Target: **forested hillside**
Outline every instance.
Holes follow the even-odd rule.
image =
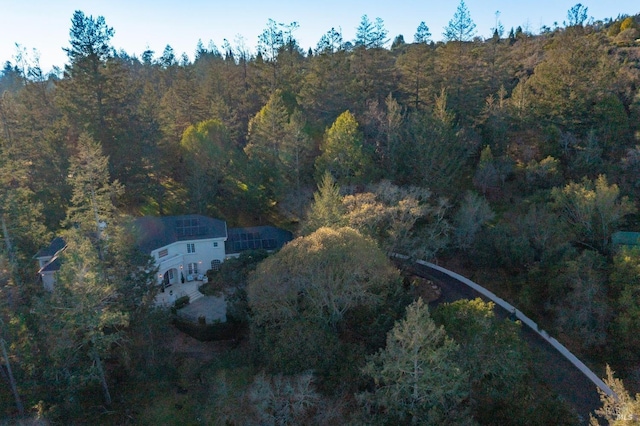
[[[581,4],[569,10],[567,24],[534,35],[517,28],[505,33],[499,24],[490,39],[475,38],[473,21],[462,3],[445,32],[446,42],[432,42],[429,28],[422,22],[414,35],[390,39],[382,20],[364,16],[353,41],[331,28],[312,50],[301,51],[289,26],[269,20],[254,55],[241,39],[221,46],[198,44],[194,61],[167,46],[161,54],[147,50],[138,58],[110,46],[114,31],[102,17],[94,18],[79,11],[72,15],[67,65],[60,74],[43,75],[37,63],[22,55],[5,64],[0,75],[0,216],[2,220],[0,287],[1,417],[16,417],[20,412],[65,424],[95,420],[116,424],[419,424],[573,424],[569,409],[532,376],[530,357],[513,323],[495,318],[490,304],[474,301],[439,306],[432,312],[386,256],[392,252],[451,265],[522,309],[603,376],[608,363],[629,389],[640,390],[640,245],[613,245],[613,233],[640,230],[640,16],[621,16],[614,20],[589,21]],[[231,264],[244,270],[228,280],[239,286],[229,309],[242,330],[232,346],[217,348],[213,362],[187,358],[168,343],[175,334],[168,315],[150,307],[155,275],[149,259],[137,252],[126,224],[132,216],[195,214],[217,217],[234,227],[273,224],[292,230],[299,238],[255,265],[250,259]],[[60,234],[68,241],[56,291],[47,294],[36,281],[34,254]],[[637,400],[629,399],[626,409],[640,416]]]

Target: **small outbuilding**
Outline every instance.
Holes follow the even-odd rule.
[[[55,282],[55,274],[60,268],[60,262],[59,257],[66,247],[66,243],[62,237],[55,237],[47,247],[43,248],[36,253],[33,258],[38,261],[38,276],[42,283],[45,290],[49,291],[53,291],[53,287]]]
[[[640,232],[618,231],[613,233],[611,237],[612,245],[615,247],[625,246],[630,247],[640,247]]]

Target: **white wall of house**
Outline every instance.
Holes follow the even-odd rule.
[[[42,256],[44,257],[39,257],[37,258],[38,262],[38,270],[45,266],[48,261],[51,260],[52,256]]]
[[[54,288],[55,280],[55,271],[43,271],[39,273],[43,286],[46,291],[52,292]],[[39,271],[51,260],[53,256],[43,256],[37,258],[38,262],[38,269]]]
[[[189,275],[196,276],[203,273],[212,268],[212,262],[215,261],[223,262],[225,258],[225,248],[224,244],[225,238],[210,238],[212,239],[188,240],[173,243],[152,251],[151,255],[153,256],[158,267],[158,283],[162,282],[163,277],[166,272],[171,269],[175,269],[185,276],[185,280]]]
[[[55,281],[55,272],[54,272],[46,271],[48,272],[44,272],[40,273],[43,285],[43,286],[46,291],[53,292]]]

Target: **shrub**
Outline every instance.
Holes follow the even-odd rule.
[[[174,324],[179,330],[200,341],[215,341],[236,339],[241,333],[241,325],[235,322],[231,322],[208,324],[193,323],[176,317]]]
[[[189,304],[190,300],[189,296],[185,295],[185,296],[180,297],[174,302],[174,306],[176,310],[184,307]]]

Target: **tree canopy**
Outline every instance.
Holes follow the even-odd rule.
[[[400,253],[468,272],[482,285],[519,307],[595,370],[610,362],[631,390],[637,387],[639,316],[637,306],[637,252],[615,237],[637,231],[640,190],[639,15],[624,15],[597,21],[581,3],[569,9],[565,22],[533,32],[527,25],[504,32],[497,13],[491,38],[480,37],[467,4],[459,2],[441,38],[432,36],[427,17],[416,17],[416,34],[389,34],[382,18],[360,17],[353,40],[338,25],[327,30],[313,49],[303,50],[296,38],[300,23],[268,20],[255,46],[239,35],[216,44],[198,40],[193,57],[172,47],[137,54],[114,49],[115,31],[103,17],[72,13],[65,69],[43,74],[37,56],[24,46],[0,70],[0,344],[2,348],[0,414],[12,417],[20,405],[50,423],[89,423],[98,419],[117,424],[278,422],[370,424],[372,412],[388,423],[411,422],[415,406],[431,421],[457,406],[470,423],[550,423],[574,419],[522,363],[528,355],[515,349],[517,325],[499,321],[487,305],[469,301],[433,311],[449,337],[431,326],[424,308],[411,305],[411,322],[426,325],[417,331],[401,320],[387,341],[387,334],[423,285],[404,268],[405,281],[389,262],[388,253]],[[213,291],[228,291],[224,277],[238,277],[227,326],[234,331],[234,343],[217,346],[216,353],[190,351],[171,323],[171,312],[151,309],[156,279],[153,259],[138,250],[128,225],[132,217],[196,214],[215,216],[234,228],[272,224],[301,236],[277,253],[240,259],[237,274],[226,271],[210,282]],[[392,373],[396,354],[422,362],[432,353],[441,354],[450,374],[439,378],[434,367],[418,385],[417,399],[405,391],[410,376]],[[54,293],[45,292],[35,273],[33,254],[60,235],[69,243],[57,260],[62,264]],[[418,335],[436,340],[434,352],[421,352],[412,358],[403,339]],[[487,341],[503,351],[487,357]],[[515,382],[509,397],[505,397],[504,384]]]
[[[299,238],[286,245],[282,250],[262,263],[249,281],[247,290],[249,303],[253,316],[253,321],[258,324],[283,323],[299,316],[305,317],[322,324],[335,328],[347,312],[361,306],[375,305],[381,302],[383,295],[398,278],[397,272],[372,240],[349,228],[321,228],[308,236]]]
[[[437,424],[454,419],[463,419],[465,415],[464,400],[468,392],[465,374],[453,361],[458,347],[447,335],[443,328],[436,325],[429,315],[428,308],[421,299],[407,307],[406,317],[397,323],[388,334],[386,348],[374,355],[363,371],[374,379],[376,387],[372,395],[364,395],[363,400],[367,402],[371,401],[380,411],[376,414],[386,417],[387,422]]]

